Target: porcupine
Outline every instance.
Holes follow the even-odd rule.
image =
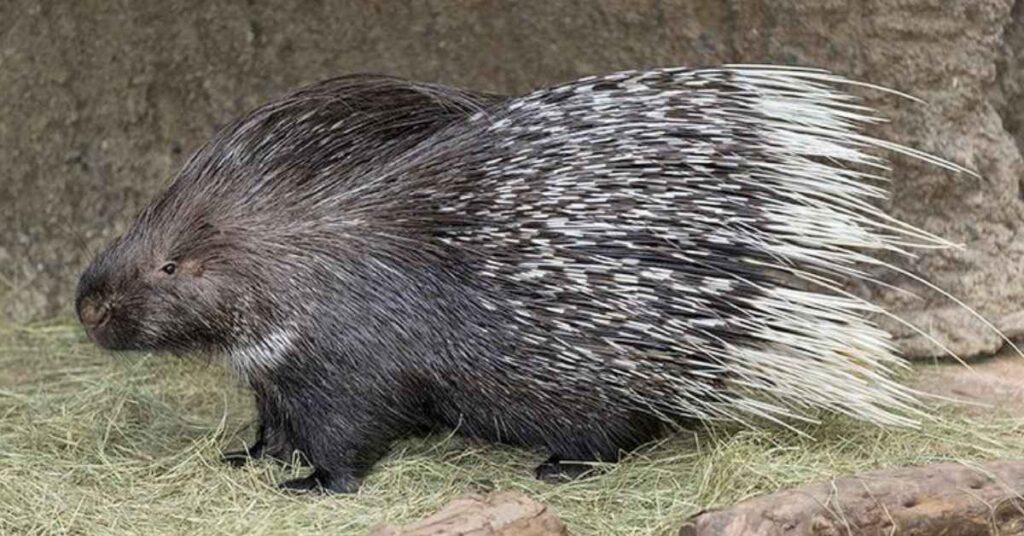
[[[442,426],[468,436],[538,448],[549,457],[536,470],[540,478],[581,475],[593,461],[611,461],[676,427],[693,421],[809,418],[812,410],[830,410],[881,425],[912,425],[919,410],[912,392],[890,378],[900,363],[888,335],[870,319],[882,309],[842,290],[845,279],[865,279],[864,265],[887,266],[877,254],[948,243],[878,210],[872,200],[886,196],[872,173],[886,162],[871,149],[896,151],[958,173],[964,168],[860,132],[874,115],[841,89],[850,82],[821,70],[767,66],[727,66],[701,69],[669,68],[592,77],[482,105],[479,111],[440,123],[397,151],[361,145],[371,156],[360,159],[334,145],[347,143],[347,113],[301,93],[263,106],[226,128],[194,156],[169,187],[89,266],[80,283],[76,307],[92,338],[108,348],[219,353],[255,391],[261,420],[284,447],[300,449],[314,469],[309,476],[283,483],[284,488],[351,491],[396,438]]]

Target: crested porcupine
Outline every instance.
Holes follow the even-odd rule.
[[[888,216],[871,203],[886,194],[871,173],[885,163],[866,149],[894,150],[960,172],[960,167],[860,132],[874,117],[841,89],[846,80],[812,68],[730,66],[700,69],[672,68],[589,77],[508,100],[392,79],[375,79],[363,102],[350,102],[362,85],[321,84],[260,107],[222,130],[186,164],[174,182],[84,271],[75,306],[91,337],[106,348],[221,354],[255,392],[264,436],[252,454],[283,455],[299,448],[314,468],[310,476],[282,484],[297,489],[352,490],[396,437],[445,426],[467,436],[542,448],[549,457],[536,471],[541,478],[582,473],[590,460],[610,461],[688,420],[808,417],[808,410],[826,409],[885,425],[911,424],[917,411],[912,393],[889,378],[900,363],[886,333],[869,320],[881,309],[842,290],[843,280],[864,277],[863,265],[885,265],[871,254],[947,243]]]

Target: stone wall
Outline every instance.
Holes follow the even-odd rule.
[[[1024,143],[1024,75],[1020,74],[1017,55],[1024,52],[1024,8],[1009,0],[804,0],[482,1],[362,2],[131,0],[4,1],[0,3],[0,310],[3,318],[20,321],[70,314],[70,300],[77,274],[95,250],[115,234],[214,129],[246,109],[293,86],[342,73],[378,72],[511,94],[584,75],[621,69],[664,65],[759,62],[813,65],[921,97],[927,106],[875,92],[861,92],[893,122],[876,132],[977,169],[985,180],[951,175],[897,158],[891,213],[965,245],[961,250],[936,252],[896,262],[929,278],[1011,332],[1020,332],[1024,242],[1018,238],[1022,209],[1020,143]],[[901,286],[922,291],[920,299],[863,288],[964,355],[984,354],[1000,348],[1000,339],[951,301],[902,279]],[[897,324],[890,324],[908,353],[925,356],[937,351]]]

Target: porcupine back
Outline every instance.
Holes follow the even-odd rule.
[[[302,211],[336,191],[354,187],[362,179],[359,170],[391,159],[414,146],[443,126],[501,101],[504,97],[378,75],[356,74],[326,80],[301,88],[258,108],[226,127],[192,157],[172,184],[140,218],[170,219],[201,212],[194,207],[215,204],[221,209],[220,219],[226,221],[246,220],[266,209],[280,221],[278,210],[296,207]],[[163,205],[176,205],[177,211]]]
[[[538,416],[560,397],[640,411],[668,420],[810,417],[812,409],[828,409],[880,424],[913,424],[916,403],[911,392],[889,378],[900,362],[888,335],[868,319],[881,309],[842,290],[844,280],[867,277],[862,267],[882,264],[877,253],[950,245],[941,239],[889,217],[873,203],[887,194],[874,173],[887,167],[872,149],[895,151],[955,172],[963,169],[911,149],[864,136],[859,127],[877,120],[840,88],[849,82],[816,69],[739,67],[635,71],[584,79],[514,99],[444,129],[395,161],[380,166],[353,188],[332,192],[331,204],[380,233],[458,258],[483,291],[476,296],[482,308],[508,315],[498,354],[452,367],[466,375],[450,379],[489,393],[533,391]]]

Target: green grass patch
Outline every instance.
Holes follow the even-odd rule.
[[[1022,423],[998,414],[968,417],[947,408],[936,409],[941,418],[919,430],[885,430],[834,417],[818,425],[801,427],[806,437],[774,426],[758,431],[719,427],[674,437],[645,449],[597,478],[556,486],[536,482],[530,473],[542,454],[502,446],[477,444],[444,435],[400,442],[364,483],[358,494],[349,496],[287,495],[276,490],[275,482],[293,476],[291,470],[266,462],[238,470],[219,463],[221,451],[239,447],[253,435],[251,399],[218,364],[160,356],[106,353],[89,344],[74,326],[0,327],[0,534],[305,534],[316,531],[332,534],[362,534],[380,522],[406,523],[423,516],[463,492],[516,488],[548,503],[578,535],[656,535],[673,533],[683,518],[705,508],[724,505],[765,492],[866,469],[947,460],[971,461],[1024,455]]]

